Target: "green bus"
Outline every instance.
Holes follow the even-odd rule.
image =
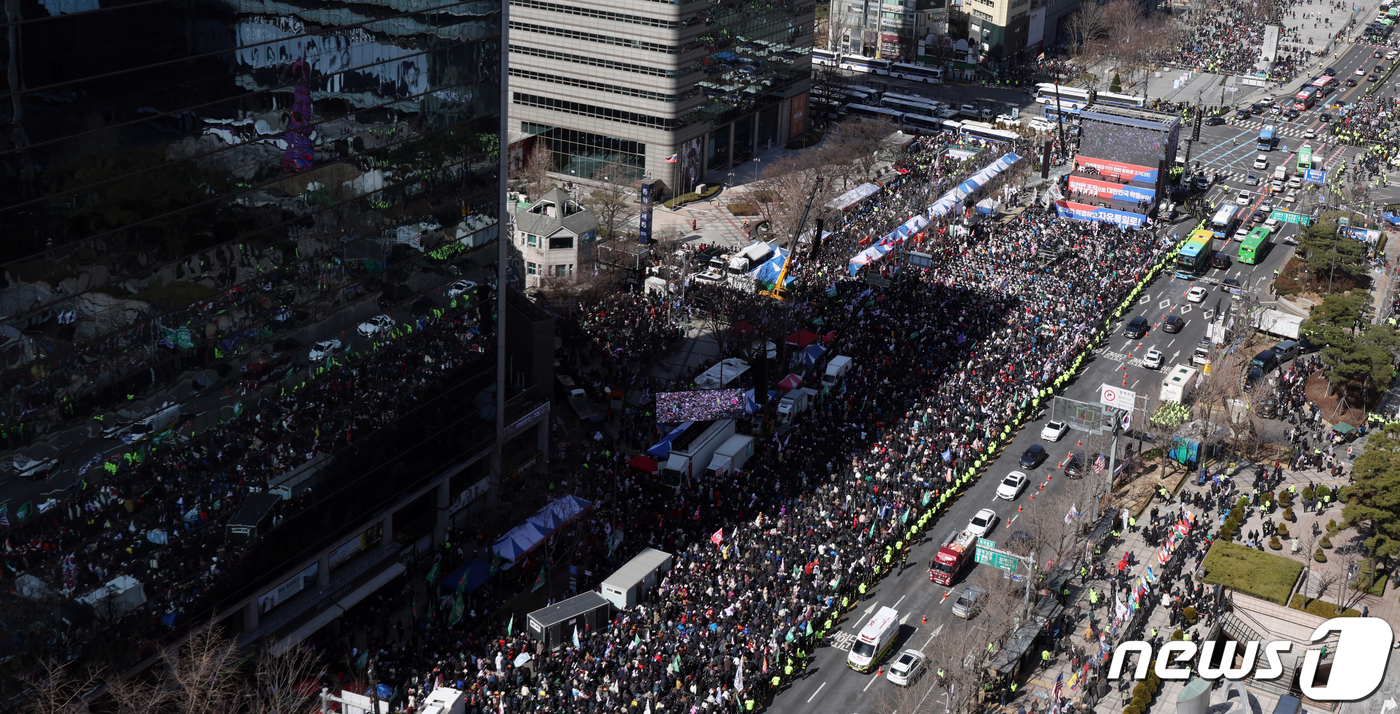
[[[1297,156],[1297,173],[1302,176],[1308,170],[1312,170],[1312,148],[1305,146],[1299,149]]]
[[[1271,229],[1261,226],[1251,230],[1240,246],[1238,253],[1238,259],[1240,263],[1252,265],[1257,264],[1262,255],[1270,233]]]

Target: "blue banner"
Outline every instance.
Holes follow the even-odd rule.
[[[1324,171],[1311,169],[1306,169],[1304,173],[1304,182],[1319,185],[1325,185],[1326,177],[1326,172]]]
[[[1054,204],[1058,215],[1063,218],[1068,218],[1079,220],[1111,223],[1126,227],[1139,228],[1143,227],[1148,220],[1146,215],[1075,203],[1067,201],[1055,201]]]
[[[641,183],[640,192],[639,233],[639,243],[645,245],[651,243],[651,228],[653,209],[652,182],[645,181]]]

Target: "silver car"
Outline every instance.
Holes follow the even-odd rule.
[[[914,649],[908,649],[902,652],[899,656],[890,666],[886,677],[892,683],[899,686],[906,686],[914,682],[927,668],[927,660],[924,654]]]
[[[952,613],[959,618],[970,619],[976,615],[984,603],[987,591],[977,586],[970,586],[964,588],[962,592],[958,595],[952,607]]]

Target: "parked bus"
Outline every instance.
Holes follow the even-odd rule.
[[[1037,87],[1036,101],[1047,106],[1056,106],[1058,96],[1058,104],[1061,109],[1066,110],[1073,108],[1080,109],[1090,104],[1088,91],[1047,83],[1039,83]]]
[[[1143,109],[1146,105],[1146,100],[1142,97],[1106,92],[1098,92],[1095,99],[1095,103],[1113,106],[1125,107]]]
[[[1261,128],[1256,148],[1260,151],[1271,151],[1275,145],[1275,126],[1271,125],[1266,125]]]
[[[1318,99],[1324,98],[1332,93],[1336,88],[1337,84],[1334,77],[1325,75],[1311,82],[1309,86],[1316,87],[1318,91]]]
[[[1176,277],[1180,278],[1191,279],[1203,274],[1213,254],[1214,237],[1210,231],[1204,230],[1196,230],[1190,235],[1177,256]]]
[[[1308,146],[1304,146],[1299,149],[1297,156],[1297,173],[1301,175],[1312,168],[1312,149]]]
[[[1240,207],[1236,205],[1224,205],[1219,208],[1212,218],[1210,224],[1210,230],[1214,236],[1223,239],[1227,242],[1231,234],[1238,226],[1238,216]]]
[[[934,117],[912,113],[908,113],[903,116],[905,126],[915,128],[925,133],[947,131],[943,120]]]
[[[890,75],[906,79],[931,83],[942,83],[943,69],[935,67],[928,67],[906,63],[895,63],[890,68]]]
[[[864,105],[851,105],[846,109],[850,115],[860,117],[867,117],[881,119],[898,124],[902,123],[903,112],[883,107],[875,107]]]
[[[885,95],[880,102],[881,106],[907,113],[933,117],[937,116],[939,108],[926,103],[910,100],[897,95]]]
[[[962,135],[1000,143],[1008,143],[1021,138],[1019,134],[1008,131],[995,129],[991,125],[981,122],[964,122],[961,129]]]
[[[856,72],[881,75],[887,75],[892,64],[889,60],[853,55],[846,55],[841,58],[841,68]]]
[[[1080,109],[1067,107],[1062,111],[1053,104],[1045,104],[1043,114],[1045,118],[1053,123],[1057,123],[1062,114],[1065,121],[1072,123],[1077,122],[1080,116]]]
[[[1268,228],[1260,226],[1253,229],[1241,244],[1238,254],[1238,261],[1243,264],[1254,265],[1262,258],[1262,254],[1270,232]]]
[[[819,49],[814,49],[812,53],[812,62],[814,65],[829,66],[836,66],[837,62],[837,57],[835,52]]]

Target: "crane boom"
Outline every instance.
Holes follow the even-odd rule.
[[[788,246],[788,255],[784,261],[782,269],[772,289],[760,293],[766,296],[779,300],[785,300],[783,293],[783,285],[793,258],[794,251],[811,209],[814,200],[823,182],[823,177],[817,176],[807,202]],[[820,241],[820,235],[815,238]]]

